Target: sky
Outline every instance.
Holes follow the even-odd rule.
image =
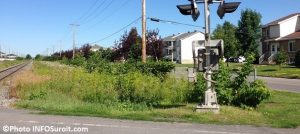
[[[141,20],[133,21],[141,16],[141,0],[0,0],[0,42],[1,50],[7,53],[26,54],[34,55],[39,54],[47,55],[47,49],[49,54],[55,51],[72,49],[72,28],[70,24],[76,24],[80,26],[74,27],[76,32],[75,36],[76,46],[79,47],[83,44],[98,41],[97,44],[106,47],[112,46],[126,30],[129,31],[131,27],[136,27],[141,34]],[[236,25],[240,17],[241,11],[248,8],[259,12],[262,16],[262,25],[290,14],[300,12],[300,0],[228,0],[225,2],[242,2],[240,6],[236,12],[230,14],[226,14],[222,20],[217,16],[216,12],[218,4],[210,5],[211,9],[211,28],[214,28],[217,24],[221,24],[228,21]],[[184,16],[180,14],[175,5],[188,4],[189,0],[146,0],[146,11],[147,17],[155,17],[164,20],[168,20],[195,25],[204,26],[204,20],[203,5],[199,4],[200,16],[195,23],[190,16]],[[204,31],[202,29],[195,27],[165,23],[152,22],[147,20],[147,29],[158,29],[162,38],[163,37],[177,33],[197,30]],[[132,22],[134,22],[129,26],[124,29],[123,28]],[[118,31],[120,32],[113,34]]]

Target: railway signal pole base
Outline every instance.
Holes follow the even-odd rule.
[[[205,104],[200,104],[197,106],[196,107],[196,112],[212,112],[216,114],[218,114],[220,109],[220,107],[217,103],[216,92],[209,90],[205,92]]]

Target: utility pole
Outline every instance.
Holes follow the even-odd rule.
[[[60,50],[60,56],[61,58],[62,50],[62,40],[59,40]]]
[[[146,63],[146,0],[142,0],[142,62],[145,63]]]
[[[72,26],[73,36],[73,53],[72,57],[73,61],[75,57],[75,47],[76,43],[75,39],[76,27],[81,26],[77,24],[72,23],[74,24],[69,24]]]

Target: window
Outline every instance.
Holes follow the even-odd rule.
[[[289,41],[288,44],[288,51],[291,52],[295,52],[296,50],[295,45],[295,41]]]

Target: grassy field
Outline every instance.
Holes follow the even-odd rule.
[[[293,66],[285,65],[281,67],[280,67],[277,65],[258,65],[256,66],[258,74],[258,75],[262,76],[275,77],[285,78],[294,79],[300,79],[300,68],[297,68]]]
[[[287,65],[281,65],[283,66],[275,65],[255,65],[256,70],[257,68],[257,73],[259,76],[274,77],[283,78],[296,79],[300,79],[300,68],[296,68],[295,66]],[[230,69],[234,71],[241,67],[244,64],[240,63],[230,63],[229,66]]]
[[[14,61],[0,61],[0,70],[4,69],[9,67],[20,63],[24,61],[16,60]]]
[[[178,122],[205,123],[222,124],[236,124],[245,125],[264,126],[279,127],[294,128],[300,126],[300,94],[294,93],[274,91],[271,98],[267,101],[263,102],[258,108],[245,110],[240,108],[229,106],[222,106],[219,114],[205,113],[196,113],[194,109],[195,104],[183,104],[161,105],[154,107],[149,107],[143,104],[125,103],[120,102],[116,103],[108,102],[109,103],[90,102],[84,101],[78,97],[74,91],[85,93],[84,92],[91,92],[91,87],[87,87],[84,89],[75,89],[83,83],[94,84],[87,81],[93,79],[94,75],[89,75],[74,73],[74,71],[78,71],[78,69],[65,67],[56,69],[39,63],[34,63],[34,68],[30,71],[20,74],[26,76],[25,78],[19,77],[14,80],[16,83],[16,95],[22,100],[15,104],[16,107],[29,109],[40,110],[42,114],[74,115],[79,116],[90,116],[111,118],[155,121]],[[53,73],[70,82],[60,81],[52,81]],[[76,84],[72,81],[76,80],[67,77],[66,74],[71,74],[76,75],[80,75],[76,79],[81,82]],[[86,75],[90,77],[85,80]]]

